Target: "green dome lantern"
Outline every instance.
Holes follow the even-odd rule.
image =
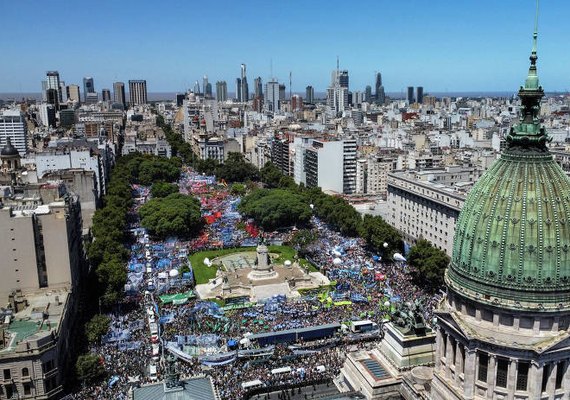
[[[507,146],[501,156],[474,186],[467,198],[457,222],[452,259],[446,274],[446,281],[450,289],[476,301],[499,305],[506,308],[540,311],[570,309],[570,181],[549,152],[546,145],[549,140],[539,118],[540,103],[545,91],[538,85],[536,45],[537,33],[535,28],[528,77],[518,93],[522,103],[519,123],[513,127],[507,136]]]

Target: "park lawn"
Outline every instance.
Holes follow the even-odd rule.
[[[189,259],[193,269],[196,284],[203,284],[216,277],[217,266],[213,265],[209,267],[204,264],[204,259],[208,258],[211,260],[224,255],[241,252],[255,252],[255,247],[242,247],[238,248],[216,249],[197,252],[189,256]]]
[[[275,261],[280,264],[284,264],[284,261],[289,260],[293,262],[296,251],[292,247],[288,246],[280,246],[272,245],[268,247],[271,254],[272,253],[279,254],[279,258]],[[311,263],[304,258],[300,258],[299,261],[300,265],[308,268],[309,272],[318,272],[318,269]]]
[[[255,247],[239,247],[241,248],[216,249],[197,252],[189,256],[189,259],[193,269],[196,284],[203,284],[216,277],[217,266],[213,265],[210,267],[206,266],[202,261],[206,258],[212,260],[218,257],[234,253],[255,251]],[[278,254],[279,256],[275,261],[276,263],[281,264],[287,260],[293,261],[296,252],[292,247],[272,245],[268,247],[270,253]],[[319,270],[305,259],[301,258],[299,261],[301,265],[307,267],[310,272],[316,272]]]

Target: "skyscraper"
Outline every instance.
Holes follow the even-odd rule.
[[[408,88],[407,86],[407,100],[408,104],[413,104],[414,102],[414,90],[413,86],[409,86]]]
[[[247,78],[246,73],[245,64],[241,64],[241,88],[240,92],[242,97],[238,100],[241,102],[246,104],[249,99],[249,87],[247,84]]]
[[[338,80],[340,87],[349,89],[349,75],[348,70],[342,70],[344,71],[339,71],[338,78]]]
[[[382,84],[382,76],[380,72],[377,72],[376,74],[375,85],[375,92],[376,100],[379,101],[380,99],[381,92],[380,89],[383,85]]]
[[[261,77],[257,77],[254,81],[254,85],[255,97],[258,98],[263,98],[263,92],[262,79]]]
[[[110,89],[102,89],[102,101],[111,101],[111,93]]]
[[[94,85],[94,81],[92,77],[85,77],[83,78],[84,96],[84,102],[87,102],[88,95],[91,94],[96,93],[95,90]]]
[[[204,88],[204,95],[205,97],[210,99],[213,97],[212,90],[212,84],[208,82],[207,82],[205,87]]]
[[[272,112],[274,113],[280,110],[280,86],[278,82],[274,80],[272,80],[266,83],[264,103],[265,109],[268,112]]]
[[[18,151],[21,157],[26,154],[28,147],[27,132],[27,123],[24,114],[18,110],[7,110],[3,111],[0,111],[0,149],[7,145],[9,138],[11,143]]]
[[[129,88],[129,102],[131,106],[136,105],[141,105],[147,103],[147,89],[146,80],[128,80]]]
[[[371,103],[372,99],[372,89],[370,85],[367,85],[365,89],[364,97],[364,101],[368,103]]]
[[[245,64],[241,64],[241,76],[239,80],[239,87],[240,85],[238,100],[240,102],[247,102],[249,99],[249,91],[247,79],[246,74],[246,66]]]
[[[124,107],[126,107],[126,99],[125,86],[123,82],[114,82],[113,85],[113,99],[114,103],[118,103],[120,104]]]
[[[205,75],[203,76],[202,89],[202,93],[204,96],[205,98],[206,94],[206,89],[208,85],[209,84],[207,75]]]
[[[423,87],[419,86],[416,89],[416,102],[420,104],[424,103],[423,102]]]
[[[227,93],[227,85],[226,81],[220,81],[216,82],[216,100],[219,102],[223,102],[227,101],[228,94]]]
[[[242,98],[242,89],[241,78],[236,78],[236,100],[239,102],[241,102]]]
[[[286,98],[286,88],[285,84],[280,84],[279,87],[279,98],[280,102],[283,102]]]
[[[199,95],[202,94],[200,89],[200,85],[198,80],[196,80],[193,88],[193,92],[195,95]]]
[[[338,114],[341,113],[348,108],[349,102],[348,79],[348,71],[340,71],[339,69],[338,58],[337,60],[337,69],[331,73],[331,86],[327,90],[327,105],[334,114]]]
[[[65,103],[69,100],[68,99],[65,81],[60,81],[59,87],[59,91],[60,103]]]
[[[314,103],[314,88],[310,85],[306,87],[305,100],[307,103],[312,104]]]
[[[46,89],[52,89],[56,91],[57,95],[57,99],[58,105],[62,100],[60,90],[60,79],[59,72],[57,71],[47,71],[46,76],[47,77],[46,84]]]

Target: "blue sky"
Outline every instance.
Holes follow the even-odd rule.
[[[12,1],[0,0],[2,56],[0,60],[0,92],[39,92],[46,70],[58,70],[65,83],[81,83],[82,76],[93,76],[97,91],[111,87],[115,80],[146,79],[149,92],[182,91],[206,73],[211,81],[227,80],[229,92],[234,90],[234,82],[240,71],[240,63],[246,63],[251,91],[254,77],[261,76],[265,82],[270,75],[271,59],[274,76],[287,83],[290,70],[293,76],[293,91],[302,91],[309,83],[322,92],[327,86],[338,55],[342,69],[349,69],[351,90],[363,90],[368,83],[373,86],[375,70],[382,72],[387,92],[399,92],[407,86],[423,85],[426,92],[461,91],[515,91],[523,82],[527,69],[533,27],[535,0],[364,0],[360,1],[282,0],[152,1],[108,0],[87,1],[51,0],[47,3],[39,0]],[[566,21],[570,11],[570,2],[565,0],[542,1],[539,24],[539,74],[546,91],[570,90],[570,24]]]

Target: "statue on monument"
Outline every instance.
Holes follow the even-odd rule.
[[[395,326],[398,327],[403,334],[425,335],[426,327],[422,312],[424,308],[422,301],[416,300],[412,302],[400,303],[392,315],[392,320]]]

